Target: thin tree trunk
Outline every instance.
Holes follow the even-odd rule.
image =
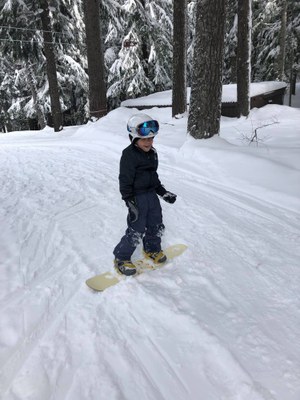
[[[186,81],[187,59],[187,0],[174,0],[173,19],[173,79],[172,102],[172,116],[175,117],[176,115],[185,113],[187,109],[187,85]]]
[[[100,29],[100,21],[99,0],[84,0],[85,27],[86,33],[87,56],[88,62],[89,88],[89,99],[90,117],[98,119],[107,114],[107,108],[106,89],[104,69],[104,59],[103,52]]]
[[[42,24],[44,44],[44,51],[46,59],[47,73],[48,80],[49,84],[49,90],[51,105],[52,118],[53,118],[54,131],[57,132],[63,129],[63,122],[61,109],[59,97],[59,93],[57,75],[55,58],[53,46],[53,39],[51,23],[49,13],[49,5],[47,0],[39,0],[42,11],[40,14]]]
[[[188,132],[197,139],[208,138],[219,133],[221,113],[222,89],[223,54],[224,48],[226,0],[198,0],[196,14],[196,32],[193,65],[193,74],[188,125]]]
[[[238,115],[248,116],[250,109],[250,84],[251,62],[251,0],[238,0],[238,31],[237,54],[237,93]]]
[[[142,52],[142,65],[146,78],[149,78],[149,47],[148,43],[149,43],[147,36],[148,35],[143,35],[142,38],[141,48]],[[144,11],[146,14],[146,4],[145,0],[140,0],[140,2],[142,6],[145,11]]]
[[[281,3],[281,25],[279,41],[279,46],[278,67],[278,79],[280,80],[284,80],[285,78],[285,64],[286,42],[286,36],[287,14],[287,0],[282,0]]]

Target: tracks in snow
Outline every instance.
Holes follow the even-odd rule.
[[[5,212],[12,227],[16,220],[23,235],[19,240],[20,248],[19,281],[4,299],[1,310],[5,319],[18,312],[11,324],[13,334],[20,333],[13,341],[3,338],[7,343],[7,352],[2,354],[2,390],[10,388],[6,399],[12,399],[19,382],[26,381],[26,366],[30,365],[31,371],[44,378],[63,398],[104,400],[113,393],[114,398],[139,399],[195,399],[203,388],[214,398],[214,385],[222,386],[226,398],[238,399],[243,393],[243,400],[272,399],[272,395],[263,388],[255,388],[254,371],[248,371],[243,367],[244,357],[238,358],[238,348],[257,351],[252,357],[255,366],[260,356],[266,372],[271,365],[263,359],[267,344],[281,348],[285,343],[284,339],[277,343],[256,314],[256,295],[260,300],[263,312],[273,318],[286,312],[286,333],[291,337],[294,333],[288,325],[294,311],[293,284],[286,285],[297,256],[296,242],[299,237],[298,214],[263,201],[242,192],[208,180],[181,169],[166,167],[165,179],[179,196],[175,206],[164,205],[167,229],[166,238],[171,244],[176,238],[190,244],[190,253],[173,263],[172,277],[169,268],[124,283],[101,296],[80,289],[86,276],[96,270],[96,261],[104,254],[109,260],[111,247],[119,237],[111,225],[111,218],[116,219],[121,215],[116,183],[110,180],[117,167],[91,156],[80,168],[73,167],[75,158],[81,154],[72,148],[64,161],[52,149],[43,162],[44,150],[40,154],[40,162],[34,162],[27,166],[31,158],[30,152],[19,165],[25,176],[15,187],[6,185],[6,194],[21,193],[16,217],[10,213],[8,202]],[[103,397],[94,397],[101,391],[101,385],[93,380],[96,370],[111,391],[103,392]],[[50,193],[41,183],[51,180],[61,189],[56,193]],[[80,350],[80,339],[84,339],[87,334],[92,342],[86,353]],[[222,324],[226,328],[222,339],[211,333],[215,326],[222,332]],[[68,371],[65,368],[65,358],[54,351],[58,344],[63,347],[62,354],[66,355]],[[295,242],[295,255],[284,248],[291,240]],[[31,197],[32,189],[37,194],[34,204],[27,204],[26,197]],[[31,178],[38,172],[38,185],[30,187]],[[48,363],[49,371],[39,371],[41,362]],[[236,332],[237,348],[228,336]],[[78,373],[78,363],[84,364],[86,371]],[[287,260],[291,263],[284,271],[279,268]],[[293,357],[285,373],[292,373]],[[38,388],[31,398],[40,399]],[[88,254],[94,254],[98,245],[99,250],[95,259]],[[61,370],[65,376],[65,382],[59,377]],[[32,206],[38,215],[31,217]],[[186,233],[187,219],[191,230]],[[244,299],[242,306],[234,302]],[[13,166],[8,159],[7,170]],[[275,293],[280,286],[283,293]],[[85,388],[86,382],[90,384],[89,390]],[[39,204],[39,197],[46,204]],[[125,373],[128,384],[122,378]],[[138,376],[140,386],[135,385]],[[266,293],[258,292],[263,287]],[[51,376],[51,365],[55,366]],[[69,179],[64,182],[65,173]]]
[[[94,224],[97,217],[101,219],[105,216],[98,206],[97,201],[103,202],[104,194],[98,191],[101,184],[105,184],[112,173],[112,168],[108,162],[106,166],[99,162],[97,154],[82,162],[81,168],[74,168],[74,162],[82,155],[81,151],[70,149],[65,153],[57,152],[55,148],[30,148],[26,146],[22,149],[10,147],[6,150],[2,171],[2,177],[7,179],[2,187],[3,198],[1,211],[6,223],[5,228],[1,233],[8,246],[5,250],[7,256],[2,260],[5,271],[10,277],[1,288],[2,299],[0,305],[2,320],[6,325],[6,331],[1,333],[1,341],[4,345],[1,352],[0,390],[3,394],[12,383],[15,377],[30,355],[39,347],[43,337],[54,323],[58,322],[89,273],[88,265],[96,262],[84,252],[81,252],[74,241],[72,222],[89,218],[89,223]],[[95,227],[91,226],[91,231],[95,233]],[[52,191],[53,186],[58,190]]]

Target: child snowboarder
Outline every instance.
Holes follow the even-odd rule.
[[[152,260],[156,264],[162,264],[166,262],[167,258],[161,249],[161,238],[164,228],[162,220],[162,211],[159,199],[157,195],[161,196],[167,203],[174,203],[176,200],[176,195],[166,190],[162,185],[157,174],[158,160],[157,152],[153,147],[153,140],[159,130],[159,124],[149,116],[142,113],[133,115],[128,121],[127,127],[131,144],[123,150],[120,162],[119,186],[122,197],[128,208],[127,227],[125,234],[113,251],[115,257],[114,264],[116,271],[125,275],[134,275],[137,271],[135,266],[131,260],[131,256],[142,238],[143,244],[143,248],[145,257]]]

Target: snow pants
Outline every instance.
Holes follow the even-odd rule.
[[[161,238],[164,228],[162,221],[162,211],[159,199],[155,191],[146,193],[136,195],[136,201],[139,213],[138,214],[138,219],[134,222],[131,221],[129,212],[127,218],[127,228],[125,234],[121,239],[119,243],[115,248],[113,252],[116,258],[123,261],[130,260],[133,253],[142,239],[145,252],[159,252],[161,249]]]

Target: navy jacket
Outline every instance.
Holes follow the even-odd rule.
[[[120,190],[123,200],[131,198],[138,194],[154,191],[161,196],[167,192],[160,182],[157,172],[158,164],[158,158],[156,150],[153,147],[149,152],[145,152],[132,143],[128,147],[123,150],[120,162],[119,183]]]

